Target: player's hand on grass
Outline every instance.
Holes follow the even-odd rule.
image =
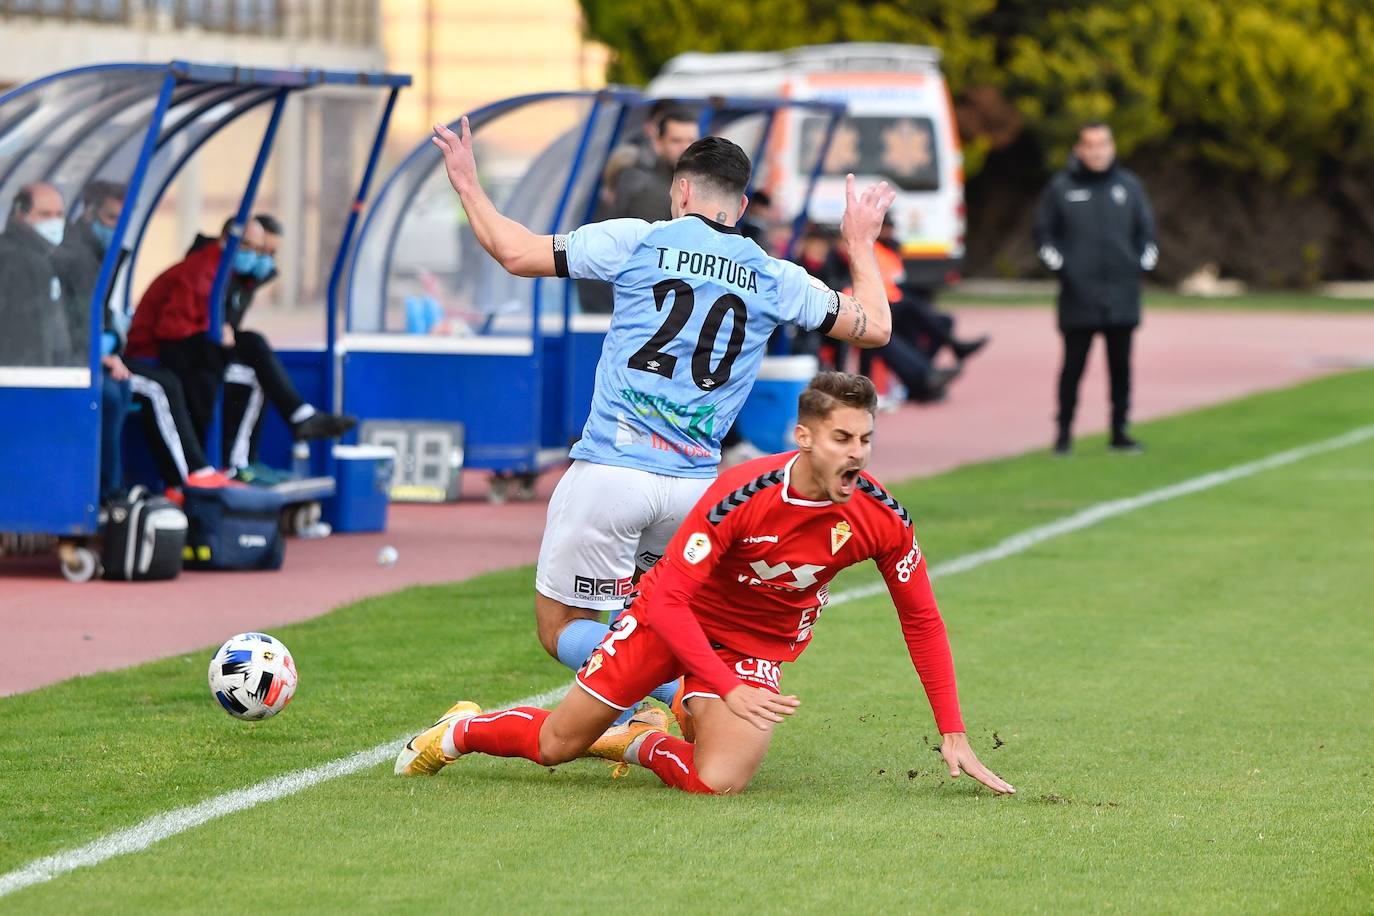
[[[465,115],[460,122],[461,136],[442,124],[433,125],[434,135],[431,139],[434,144],[442,153],[447,173],[453,187],[461,195],[478,187],[477,169],[473,152],[472,138],[468,120]]]
[[[841,233],[850,244],[871,245],[877,238],[881,229],[884,215],[895,200],[896,192],[885,180],[870,186],[856,197],[855,192],[855,176],[851,173],[846,176],[846,208],[841,221]]]
[[[999,794],[1015,794],[1015,788],[1003,780],[981,763],[972,749],[964,732],[944,734],[940,751],[945,760],[952,778],[957,778],[963,772]]]
[[[799,705],[799,700],[794,696],[784,696],[765,689],[741,684],[729,691],[723,699],[732,713],[765,732],[774,724],[783,721],[783,717],[792,715]]]

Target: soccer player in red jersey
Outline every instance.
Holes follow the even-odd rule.
[[[670,542],[664,559],[642,579],[638,594],[576,676],[576,686],[553,711],[526,706],[483,715],[475,704],[460,701],[429,729],[411,739],[395,761],[398,775],[432,774],[466,752],[528,759],[546,766],[589,755],[649,768],[666,784],[696,793],[735,794],[746,788],[766,754],[775,725],[798,709],[799,699],[780,693],[780,667],[800,656],[826,603],[828,584],[841,569],[872,558],[877,563],[897,609],[904,637],[943,738],[941,751],[952,777],[964,772],[997,793],[1011,794],[1015,789],[979,762],[964,733],[948,639],[907,510],[863,471],[870,458],[877,394],[867,377],[825,372],[813,381],[798,401],[797,452],[763,457],[728,470],[706,491]],[[606,729],[654,687],[684,675],[683,703],[696,741],[673,737],[652,719]]]

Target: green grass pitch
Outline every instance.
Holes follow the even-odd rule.
[[[1120,517],[935,584],[953,642],[969,736],[983,759],[1020,790],[1000,799],[942,771],[932,722],[885,596],[844,603],[822,617],[813,647],[784,672],[784,688],[802,697],[748,794],[727,800],[667,791],[645,770],[613,782],[603,766],[586,760],[551,770],[520,761],[464,759],[432,780],[400,780],[382,765],[201,826],[154,846],[1,898],[0,912],[375,911],[878,913],[917,911],[1371,912],[1374,904],[1374,445],[1368,441]],[[273,632],[291,646],[302,675],[297,699],[279,718],[251,725],[225,717],[205,688],[206,651],[0,699],[0,875],[173,808],[399,738],[462,697],[496,705],[567,683],[567,675],[535,643],[528,568],[443,587],[411,589]],[[914,515],[926,555],[937,564],[1103,500],[1125,497],[1374,423],[1374,372],[1348,374],[1139,427],[1146,456],[1111,456],[1091,438],[1067,461],[1038,452],[893,487]],[[832,592],[875,579],[871,566],[845,575]]]

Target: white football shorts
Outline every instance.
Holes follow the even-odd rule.
[[[634,569],[647,570],[661,557],[675,531],[714,479],[674,477],[635,469],[576,460],[562,478],[551,497],[536,572],[536,591],[566,605],[600,611],[620,609],[633,588]]]

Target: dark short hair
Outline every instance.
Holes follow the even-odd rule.
[[[231,216],[226,219],[221,228],[220,238],[223,238],[229,235],[236,221],[236,216]]]
[[[1110,132],[1111,130],[1110,125],[1103,121],[1098,119],[1094,119],[1082,123],[1079,128],[1076,137],[1081,141],[1082,135],[1085,131],[1099,129],[1106,129]]]
[[[127,186],[120,183],[102,180],[93,180],[83,188],[81,196],[83,211],[83,218],[86,213],[92,214],[108,200],[124,201],[127,193]]]
[[[679,104],[673,99],[669,98],[660,98],[654,100],[648,107],[646,115],[646,121],[653,123],[658,121],[667,112],[676,108],[680,108]]]
[[[33,193],[31,185],[26,185],[17,192],[12,203],[12,212],[22,215],[26,215],[33,209]]]
[[[258,213],[252,217],[263,229],[268,234],[279,236],[283,235],[283,226],[279,219],[272,214],[264,213]]]
[[[771,195],[765,190],[759,189],[754,192],[751,198],[751,203],[764,207],[769,207],[772,203]]]
[[[876,415],[877,405],[877,393],[872,381],[867,376],[831,371],[817,374],[799,397],[798,408],[798,422],[809,420],[825,420],[838,406],[848,406],[862,409]]]
[[[666,135],[667,127],[670,122],[696,124],[699,120],[694,114],[683,107],[674,105],[665,109],[659,117],[657,128],[657,135],[661,138]]]
[[[723,197],[736,197],[743,194],[750,181],[751,167],[749,158],[737,144],[721,137],[709,136],[697,140],[687,148],[677,162],[674,174],[674,181],[681,175],[688,175],[706,184],[708,189]]]

